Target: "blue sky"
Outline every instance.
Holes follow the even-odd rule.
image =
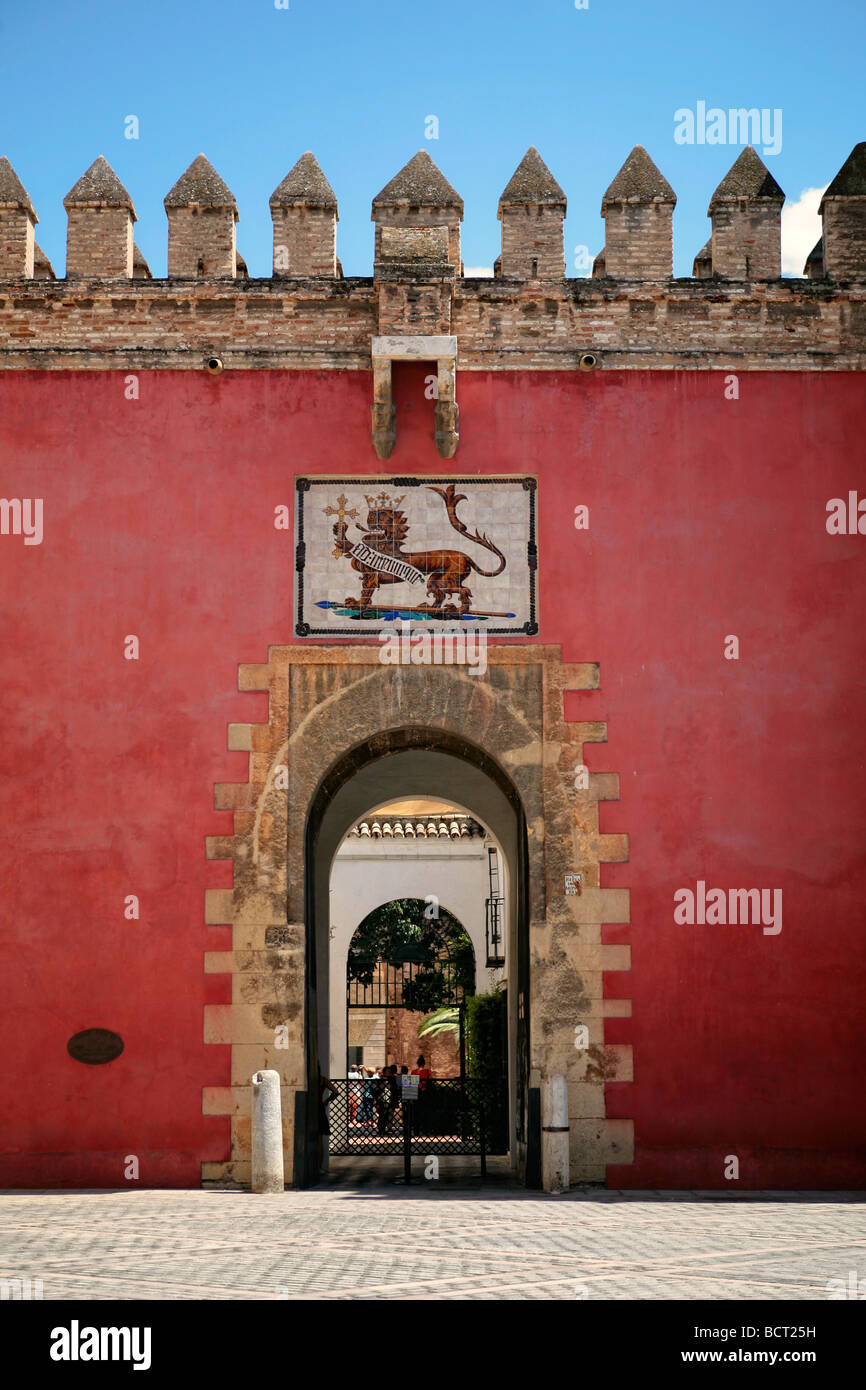
[[[438,0],[437,4],[397,0],[290,0],[286,10],[269,0],[159,0],[136,5],[98,0],[23,5],[0,0],[0,143],[31,195],[40,219],[36,237],[61,275],[65,257],[64,195],[98,154],[104,154],[132,195],[138,216],[136,239],[157,277],[166,274],[166,220],[161,200],[190,161],[203,150],[234,192],[239,208],[238,245],[254,277],[271,274],[270,194],[301,153],[314,150],[339,199],[338,250],[346,275],[372,275],[371,197],[423,146],[464,198],[463,255],[466,267],[491,267],[499,248],[498,197],[529,144],[535,144],[568,195],[566,254],[572,276],[576,246],[597,252],[603,243],[600,197],[634,144],[644,145],[678,194],[674,223],[675,274],[691,274],[692,259],[709,235],[707,202],[742,146],[675,143],[677,109],[753,107],[782,112],[782,145],[766,162],[788,196],[783,243],[795,263],[813,239],[812,198],[798,205],[803,190],[824,188],[866,130],[866,5],[865,1],[723,0],[712,6],[697,0],[591,0],[579,11],[572,0]],[[139,139],[125,139],[125,117],[138,116]],[[425,139],[425,119],[438,117],[439,139]]]

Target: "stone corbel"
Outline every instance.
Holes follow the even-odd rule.
[[[385,459],[391,457],[396,441],[396,411],[392,398],[391,364],[394,360],[437,361],[437,392],[434,413],[436,447],[441,457],[449,459],[455,455],[459,439],[459,414],[456,399],[456,374],[457,340],[454,335],[414,336],[374,336],[372,343],[373,384],[372,439],[378,458]]]

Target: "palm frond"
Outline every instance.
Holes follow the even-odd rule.
[[[418,1028],[417,1032],[419,1037],[434,1037],[446,1032],[459,1033],[460,1023],[459,1024],[460,1013],[459,1008],[452,1006],[444,1006],[435,1010],[424,1018]]]

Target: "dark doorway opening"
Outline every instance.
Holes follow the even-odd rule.
[[[529,965],[527,833],[522,804],[511,779],[488,753],[464,739],[443,730],[412,727],[386,731],[347,751],[321,780],[308,811],[305,845],[307,1089],[296,1114],[296,1182],[304,1187],[318,1180],[320,1110],[306,1098],[317,1095],[321,1060],[328,1057],[328,890],[330,870],[338,844],[353,821],[392,798],[423,793],[448,798],[490,826],[504,850],[508,890],[500,894],[498,931],[506,920],[511,950],[506,996],[508,1074],[507,1134],[510,1159],[521,1180],[532,1182],[540,1158],[540,1127],[529,1084]],[[453,1127],[455,1110],[447,1111],[437,1124]],[[465,1092],[458,1104],[466,1110]]]

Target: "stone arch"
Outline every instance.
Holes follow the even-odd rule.
[[[315,983],[315,954],[307,949],[310,879],[308,823],[317,798],[337,795],[337,781],[352,775],[352,758],[385,760],[400,751],[433,752],[472,745],[487,781],[512,784],[525,819],[526,941],[531,964],[531,990],[526,1002],[530,1089],[537,1091],[545,1075],[564,1071],[569,1081],[571,1181],[603,1181],[606,1162],[631,1162],[631,1121],[605,1117],[605,1083],[631,1080],[631,1047],[604,1044],[603,1018],[628,1013],[628,1000],[604,998],[603,974],[630,968],[629,946],[602,942],[602,924],[629,922],[628,890],[599,887],[599,864],[627,859],[627,837],[599,833],[598,801],[618,797],[618,776],[594,771],[577,786],[574,769],[583,763],[583,744],[606,741],[606,726],[598,721],[566,721],[563,704],[565,690],[593,690],[598,684],[597,664],[563,664],[559,647],[505,644],[488,647],[488,671],[480,678],[459,667],[385,667],[377,645],[272,647],[267,663],[239,667],[239,689],[269,692],[268,723],[229,725],[228,747],[249,751],[248,781],[215,785],[215,807],[234,812],[234,834],[207,838],[207,857],[233,861],[233,888],[206,892],[206,922],[232,926],[232,949],[207,953],[206,970],[232,975],[232,1003],[205,1006],[205,1039],[231,1048],[231,1085],[204,1090],[205,1113],[232,1116],[229,1159],[204,1165],[203,1178],[249,1182],[249,1077],[255,1068],[273,1065],[281,1072],[287,1172],[303,1167],[306,1096],[310,1088],[310,982]],[[581,896],[565,896],[565,874],[577,869],[582,875]],[[586,1025],[588,1046],[580,1051],[574,1046],[574,1026]],[[274,1043],[277,1028],[285,1046]]]

